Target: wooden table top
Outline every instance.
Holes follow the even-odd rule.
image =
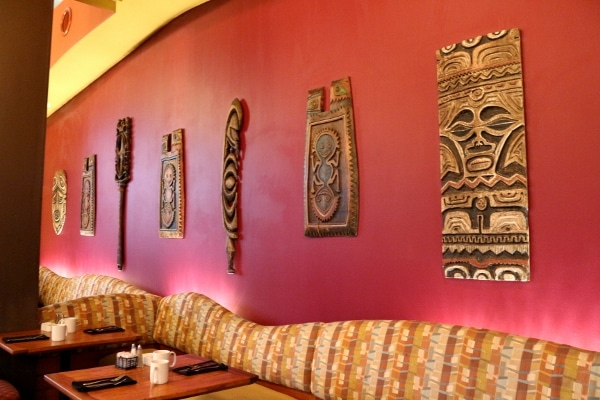
[[[91,334],[85,333],[80,329],[73,333],[67,333],[65,341],[51,341],[50,339],[15,343],[6,343],[1,339],[8,337],[30,335],[36,335],[42,333],[51,336],[49,332],[43,332],[39,330],[4,333],[0,334],[0,347],[11,355],[30,354],[36,354],[75,349],[100,345],[124,343],[130,343],[135,342],[141,338],[141,335],[130,331],[105,333],[99,334]]]
[[[146,366],[127,370],[119,369],[114,366],[103,366],[94,368],[48,374],[44,376],[45,380],[71,399],[80,400],[107,400],[126,399],[130,400],[145,399],[160,399],[165,400],[183,398],[222,390],[250,384],[257,380],[257,376],[237,369],[231,368],[224,370],[189,376],[178,374],[169,370],[169,380],[166,384],[152,385],[149,378],[150,368]],[[72,381],[83,381],[118,376],[124,374],[137,381],[136,384],[86,392],[78,392],[72,385]],[[199,356],[186,354],[177,356],[177,362],[174,368],[193,364],[207,360]]]

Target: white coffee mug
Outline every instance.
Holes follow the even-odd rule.
[[[168,382],[169,364],[169,360],[160,359],[159,360],[155,360],[151,362],[150,367],[150,380],[151,384],[163,384]]]
[[[72,333],[76,332],[77,324],[77,319],[74,317],[65,317],[58,322],[64,324],[67,326],[67,333]]]
[[[66,337],[67,327],[67,325],[63,324],[54,324],[53,326],[52,324],[51,337],[51,341],[64,341]]]
[[[172,367],[175,365],[176,361],[176,355],[173,351],[167,350],[156,350],[152,352],[153,356],[153,361],[161,360],[165,360],[168,362],[170,358],[171,354],[173,356],[173,360],[171,364],[168,366]]]
[[[153,354],[151,353],[147,353],[143,354],[143,364],[147,366],[149,366],[153,360]]]
[[[52,330],[52,326],[56,324],[53,322],[43,322],[41,325],[41,331],[46,332],[51,332]]]

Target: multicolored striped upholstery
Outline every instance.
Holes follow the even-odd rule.
[[[83,329],[111,325],[119,326],[142,335],[141,343],[153,343],[152,337],[154,330],[157,310],[161,298],[155,295],[147,294],[135,294],[117,293],[83,297],[38,308],[38,318],[39,322],[54,321],[58,313],[64,316],[72,316],[77,318],[79,328]]]
[[[57,274],[46,267],[40,265],[39,270],[39,303],[44,306],[93,295],[119,293],[142,294],[149,294],[148,292],[117,278],[103,275],[93,274],[89,274],[72,277],[64,277]]]
[[[276,326],[262,326],[238,317],[225,320],[221,325],[219,339],[215,348],[219,349],[219,357],[227,364],[257,374],[260,379],[279,384],[306,392],[310,391],[311,368],[315,345],[320,327],[319,323],[296,324]]]
[[[204,295],[196,293],[179,293],[162,298],[149,294],[101,294],[81,298],[82,293],[119,290],[136,292],[141,290],[115,278],[91,275],[74,278],[64,278],[40,266],[40,302],[57,303],[39,309],[40,322],[54,320],[56,313],[77,317],[81,326],[119,325],[142,334],[144,343],[155,342],[187,353],[196,354],[254,373],[262,380],[312,394],[320,399],[520,399],[600,399],[600,354],[552,342],[484,329],[414,321],[371,320],[263,326],[238,316]],[[238,399],[240,393],[224,391],[223,398]]]
[[[600,354],[546,341],[482,329],[412,321],[381,321],[347,321],[324,324],[318,339],[313,365],[312,393],[323,399],[576,399],[600,398]]]
[[[156,323],[153,337],[156,342],[186,353],[195,354],[205,357],[212,358],[219,325],[224,318],[234,316],[231,312],[204,295],[189,292],[171,295],[165,297],[161,300],[156,318]]]
[[[320,324],[316,323],[276,326],[263,326],[241,318],[204,295],[196,293],[180,293],[163,298],[160,304],[154,336],[155,342],[189,353],[196,354],[257,374],[260,379],[308,392],[310,388],[310,371],[315,343],[319,330]]]

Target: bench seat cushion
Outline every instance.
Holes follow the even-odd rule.
[[[250,385],[240,387],[188,398],[185,400],[294,400],[294,398],[287,395],[265,387],[258,384],[252,384]]]
[[[3,380],[0,379],[0,400],[18,400],[20,399],[20,395],[19,393],[14,386],[7,381]]]

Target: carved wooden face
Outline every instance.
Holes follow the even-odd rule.
[[[529,280],[529,268],[528,205],[524,122],[519,33],[515,28],[466,41],[438,51],[438,66],[440,158],[442,187],[443,245],[444,270],[447,277],[506,280]]]
[[[339,146],[339,135],[334,129],[324,129],[316,135],[314,143],[313,153],[311,159],[311,167],[314,171],[312,199],[313,213],[319,220],[325,222],[330,220],[338,209],[340,198],[340,190],[341,186],[339,172],[340,149]]]
[[[161,205],[161,228],[169,228],[172,226],[175,219],[176,203],[175,205],[176,188],[175,186],[176,170],[175,166],[171,163],[168,162],[164,164],[162,188]]]

